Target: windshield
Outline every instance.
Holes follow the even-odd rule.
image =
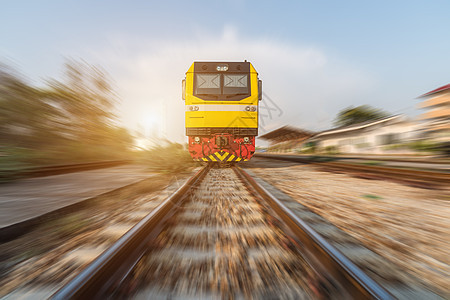
[[[239,74],[240,75],[230,75],[226,74],[228,75],[224,75],[224,83],[223,94],[229,95],[230,94],[247,94],[248,92],[248,76]]]
[[[196,93],[199,94],[220,94],[221,92],[221,85],[220,74],[197,74],[196,79]]]
[[[250,95],[249,90],[249,78],[248,74],[228,74],[206,73],[203,73],[195,75],[195,96],[205,100],[240,100]]]

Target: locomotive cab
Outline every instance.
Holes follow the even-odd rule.
[[[249,160],[253,156],[255,149],[255,139],[258,134],[258,103],[262,98],[262,82],[258,78],[257,72],[249,62],[194,62],[186,73],[186,77],[182,82],[182,97],[185,102],[185,122],[190,154],[194,160],[203,161],[233,162]]]

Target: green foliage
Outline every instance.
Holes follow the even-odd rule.
[[[371,199],[373,200],[377,200],[384,199],[380,196],[371,194],[364,194],[366,195],[361,195],[365,198]]]
[[[187,170],[191,167],[196,165],[189,153],[182,144],[166,142],[168,143],[165,145],[160,145],[156,146],[149,150],[141,152],[141,160],[144,164],[148,165],[150,170],[158,172],[167,173],[179,173]]]
[[[439,143],[433,141],[421,140],[420,141],[416,141],[408,143],[407,146],[411,149],[417,151],[434,152],[438,152],[439,150]]]
[[[307,154],[311,154],[316,153],[317,149],[317,147],[316,143],[312,142],[307,142],[302,148],[297,150],[296,152],[298,153]]]
[[[28,158],[33,156],[32,152],[25,148],[0,147],[0,182],[3,182],[18,178],[20,177],[20,172],[28,167],[27,160]]]
[[[52,221],[44,225],[44,229],[48,229],[53,231],[53,234],[61,238],[66,237],[72,236],[86,228],[89,224],[89,220],[83,218],[81,214],[75,213]]]
[[[115,117],[112,111],[118,100],[107,75],[97,67],[91,66],[84,62],[68,61],[66,65],[66,77],[64,82],[53,80],[49,80],[44,88],[36,88],[31,86],[12,69],[0,64],[0,178],[12,178],[24,168],[37,165],[70,163],[114,159],[122,159],[129,156],[133,143],[133,139],[126,129],[114,125]]]
[[[309,154],[316,153],[317,149],[317,144],[314,142],[306,142],[301,149],[297,150],[298,153],[307,154]]]
[[[382,165],[385,163],[378,161],[365,161],[367,162],[363,162],[362,164],[367,165],[371,165],[375,166],[378,165]]]
[[[409,149],[414,151],[423,152],[441,152],[441,148],[440,143],[428,140],[417,140],[419,141],[415,141],[404,143],[400,143],[389,145],[383,147],[384,150],[396,150]]]
[[[407,149],[409,148],[407,143],[398,143],[400,144],[395,144],[387,145],[382,147],[384,151],[385,150],[396,150]]]
[[[368,105],[363,105],[355,107],[352,106],[344,109],[339,112],[334,121],[334,126],[347,126],[364,122],[376,120],[384,118],[390,115],[386,112],[372,107]]]
[[[58,114],[57,108],[45,102],[40,91],[30,86],[13,71],[4,66],[0,66],[0,145],[6,145],[31,149],[35,149],[42,145],[48,145],[51,141],[60,137],[53,121]]]
[[[311,147],[306,147],[296,150],[297,153],[304,154],[310,154],[315,153],[315,148]]]
[[[339,152],[338,147],[334,145],[329,146],[325,147],[325,149],[324,149],[327,154],[338,154]]]
[[[65,82],[51,80],[48,82],[49,88],[43,91],[44,96],[47,102],[59,108],[60,118],[57,120],[61,130],[65,132],[67,137],[88,144],[98,144],[107,143],[108,138],[115,116],[112,112],[112,110],[117,102],[117,96],[113,90],[106,74],[98,68],[84,63],[79,63],[75,61],[68,61],[66,64]]]

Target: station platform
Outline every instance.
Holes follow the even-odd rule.
[[[119,188],[135,183],[155,175],[155,174],[147,171],[145,167],[138,165],[126,165],[120,166],[51,176],[22,179],[7,183],[0,184],[0,231],[6,228],[38,217],[45,214],[82,201]]]

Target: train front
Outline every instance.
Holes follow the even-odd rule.
[[[246,161],[252,157],[255,151],[255,138],[258,134],[258,102],[262,97],[262,83],[258,78],[258,74],[250,62],[194,62],[189,69],[183,82],[183,90],[182,94],[185,101],[185,114],[186,134],[189,139],[189,151],[193,159],[199,161],[231,162]]]

